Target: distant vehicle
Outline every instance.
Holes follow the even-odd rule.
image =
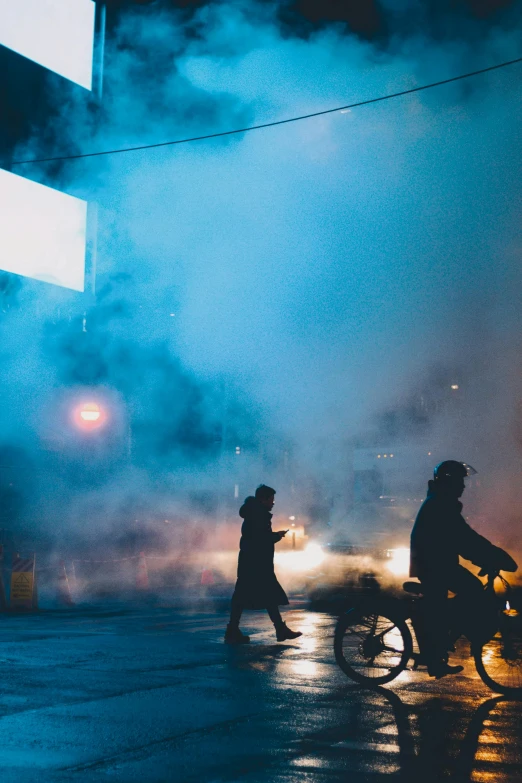
[[[314,608],[336,610],[341,608],[356,595],[377,595],[383,590],[393,593],[398,590],[403,579],[409,574],[409,549],[405,547],[387,548],[369,545],[365,546],[339,542],[323,545],[324,558],[320,564],[309,572],[307,583],[307,593]]]

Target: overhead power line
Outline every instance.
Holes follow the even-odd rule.
[[[287,124],[330,114],[389,100],[469,78],[522,62],[522,57],[471,72],[413,88],[349,104],[302,115],[255,125],[225,131],[156,143],[129,147],[68,155],[13,161],[11,166],[35,163],[44,163],[110,155],[152,149],[218,138]]]

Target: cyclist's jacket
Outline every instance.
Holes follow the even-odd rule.
[[[462,504],[459,500],[435,489],[434,481],[430,481],[427,497],[419,511],[411,535],[411,549],[410,576],[422,579],[435,579],[442,581],[459,563],[459,555],[482,568],[513,570],[509,565],[509,561],[513,562],[507,553],[492,544],[468,525],[461,514]]]

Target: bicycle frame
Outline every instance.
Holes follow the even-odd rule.
[[[450,633],[450,643],[454,644],[460,637],[465,636],[472,645],[484,640],[484,636],[492,636],[498,631],[503,629],[499,627],[498,614],[502,601],[508,602],[512,589],[508,582],[497,573],[488,574],[484,590],[491,602],[491,613],[490,618],[484,618],[483,627],[479,627],[470,632],[463,629],[461,621],[461,606],[457,603],[453,606],[451,602],[459,599],[448,599],[448,609]],[[415,668],[422,653],[425,632],[422,626],[426,619],[422,616],[423,604],[423,597],[401,599],[408,608],[403,616],[405,620],[409,620],[413,639],[417,644],[420,650],[420,655],[414,652]],[[505,590],[505,595],[500,598],[497,594],[495,588],[495,582],[498,577],[501,581]]]
[[[430,619],[423,613],[423,597],[375,597],[360,600],[339,617],[334,634],[334,650],[337,663],[347,676],[364,685],[373,686],[390,682],[406,668],[409,660],[414,660],[414,669],[421,663],[427,663],[423,658],[432,641],[427,632]],[[469,605],[454,599],[448,600],[448,609],[455,619],[451,623],[452,639],[448,638],[448,647],[461,636],[466,636],[470,642],[470,651],[479,675],[485,684],[493,690],[519,697],[522,693],[522,630],[517,611],[505,610],[503,604],[510,599],[512,589],[507,581],[500,577],[506,591],[499,595],[495,592],[495,581],[499,573],[490,574],[484,587],[488,600],[477,602],[474,607],[476,611],[469,611]],[[492,653],[503,669],[495,663],[490,667]],[[393,642],[393,635],[402,637],[402,642]],[[413,650],[414,639],[419,646],[420,653]],[[438,631],[444,633],[444,622]],[[375,673],[372,668],[377,658]],[[351,633],[346,631],[351,627],[355,628]],[[350,640],[345,647],[345,638]]]

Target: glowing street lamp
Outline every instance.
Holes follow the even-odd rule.
[[[89,422],[96,422],[100,419],[101,413],[98,405],[94,403],[90,404],[86,404],[80,411],[80,416],[84,421]]]
[[[93,402],[85,402],[78,406],[74,413],[74,418],[76,423],[81,429],[88,430],[98,428],[104,424],[107,418],[105,410],[97,403]]]

